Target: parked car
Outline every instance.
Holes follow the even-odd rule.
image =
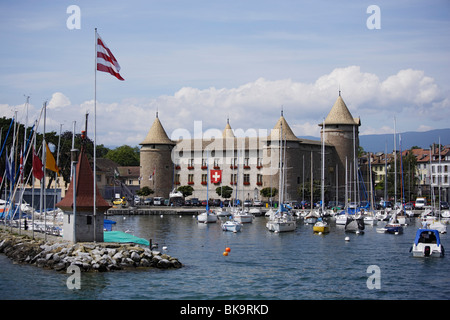
[[[421,198],[417,198],[415,202],[415,208],[418,209],[425,209],[423,208],[427,205],[427,201],[426,198],[420,197]]]
[[[192,206],[201,206],[201,203],[198,198],[192,198],[190,199]]]
[[[440,203],[440,208],[445,210],[448,209],[449,209],[449,205],[448,202],[442,201]]]
[[[162,197],[156,197],[153,199],[153,203],[155,206],[159,206],[164,205],[164,198]]]
[[[124,196],[123,198],[117,198],[113,200],[113,204],[116,205],[124,205],[126,204],[126,200]]]
[[[144,204],[147,205],[151,205],[153,203],[153,199],[151,198],[148,198],[144,199]]]
[[[246,207],[250,207],[252,205],[252,201],[250,200],[245,200],[244,203],[245,208]]]
[[[405,210],[414,210],[414,204],[413,202],[409,202],[405,204],[404,207]]]
[[[257,207],[261,207],[263,204],[261,200],[256,200],[253,202],[253,206]]]

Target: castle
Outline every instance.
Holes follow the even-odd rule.
[[[176,141],[169,139],[158,117],[158,113],[145,139],[141,143],[140,155],[141,187],[147,186],[154,190],[153,196],[168,198],[170,192],[178,186],[191,185],[194,190],[192,197],[207,200],[207,186],[209,199],[218,199],[215,188],[226,185],[233,188],[233,197],[243,200],[252,200],[261,199],[260,190],[269,187],[278,188],[280,162],[284,165],[284,201],[302,200],[302,195],[299,189],[302,185],[308,185],[311,178],[321,181],[323,165],[324,169],[324,183],[327,188],[328,200],[335,200],[336,194],[340,201],[344,201],[346,177],[346,172],[352,172],[353,165],[359,145],[359,127],[361,123],[359,118],[353,118],[340,94],[324,121],[318,124],[321,128],[321,141],[302,139],[295,136],[281,111],[280,117],[269,134],[259,134],[255,136],[236,137],[228,120],[221,136],[198,139],[180,139]],[[325,159],[322,164],[322,149],[324,149]]]

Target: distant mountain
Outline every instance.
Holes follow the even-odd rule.
[[[417,146],[426,149],[430,147],[433,143],[439,143],[439,138],[442,145],[446,145],[450,144],[450,129],[437,129],[424,132],[409,132],[397,133],[397,149],[400,149],[399,141],[401,136],[401,149],[404,150],[409,149],[414,146]],[[379,135],[360,135],[360,144],[365,151],[376,152],[384,152],[386,148],[388,153],[394,150],[394,134],[381,134]]]
[[[430,147],[433,143],[439,143],[439,137],[441,145],[446,145],[450,144],[450,128],[448,129],[439,129],[422,132],[409,132],[397,133],[397,149],[400,150],[399,139],[401,135],[401,146],[402,150],[410,149],[413,146],[417,146],[426,149]],[[362,146],[365,151],[376,152],[384,152],[386,148],[388,152],[392,152],[394,148],[394,134],[374,134],[372,135],[360,135],[360,146]],[[300,139],[319,140],[320,142],[320,137],[306,136],[299,136]]]

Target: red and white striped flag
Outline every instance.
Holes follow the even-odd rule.
[[[116,59],[105,43],[97,33],[97,70],[100,71],[107,72],[114,76],[120,80],[124,80],[119,73],[120,69],[120,65],[118,63]]]

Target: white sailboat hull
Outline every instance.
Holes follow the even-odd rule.
[[[213,213],[204,212],[204,213],[199,214],[197,217],[198,222],[201,223],[213,223],[217,222],[217,215]]]

